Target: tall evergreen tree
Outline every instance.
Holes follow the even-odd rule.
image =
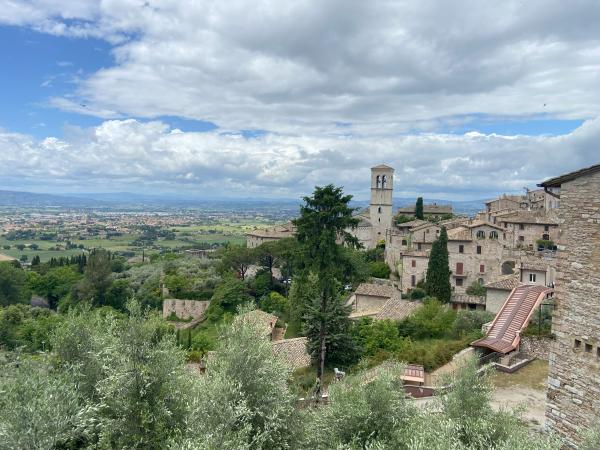
[[[299,218],[293,221],[297,229],[297,238],[301,246],[302,262],[305,271],[315,274],[318,278],[318,294],[313,304],[308,309],[306,322],[311,324],[308,330],[309,349],[313,349],[313,354],[317,364],[317,376],[321,387],[328,347],[332,349],[331,344],[341,339],[338,333],[345,328],[344,323],[348,321],[349,311],[341,305],[338,281],[344,258],[340,242],[356,248],[360,242],[346,230],[358,226],[358,220],[352,216],[354,209],[348,206],[352,196],[344,195],[341,188],[330,185],[324,187],[316,187],[312,197],[304,197],[305,204],[301,207]],[[316,392],[320,395],[320,387]]]
[[[416,219],[424,220],[423,198],[422,197],[418,197],[416,201],[415,208],[415,215]]]
[[[449,259],[447,244],[448,238],[446,228],[442,226],[438,239],[433,243],[429,259],[426,277],[426,290],[429,295],[436,298],[440,301],[445,303],[449,303],[451,298],[451,293]]]

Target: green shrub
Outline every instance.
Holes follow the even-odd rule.
[[[389,278],[391,271],[389,267],[385,262],[381,261],[374,261],[369,263],[370,273],[372,277],[385,279]]]
[[[414,300],[417,299],[421,299],[423,298],[427,295],[424,289],[416,287],[411,290],[409,298]]]
[[[486,293],[486,288],[481,284],[477,281],[474,281],[471,285],[467,287],[466,292],[466,294],[474,296],[484,296]]]

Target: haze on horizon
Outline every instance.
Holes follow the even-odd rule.
[[[600,3],[594,0],[560,1],[451,2],[330,0],[293,2],[191,1],[0,0],[0,189],[53,193],[84,192],[126,192],[206,197],[296,198],[311,191],[315,185],[334,183],[361,199],[366,198],[370,167],[383,162],[395,168],[395,197],[423,196],[458,200],[490,198],[500,192],[520,192],[545,178],[600,162]]]

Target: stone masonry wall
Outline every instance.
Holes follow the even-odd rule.
[[[548,360],[549,356],[549,352],[552,341],[550,338],[544,337],[539,338],[534,336],[523,336],[520,342],[520,346],[519,350],[530,355],[543,360]]]
[[[563,221],[559,243],[563,249],[559,252],[556,288],[557,307],[553,315],[552,330],[556,337],[550,347],[546,419],[546,425],[567,439],[575,449],[580,439],[580,431],[600,423],[600,173],[589,174],[561,185],[559,213]]]
[[[208,301],[185,300],[175,299],[167,299],[163,301],[163,317],[167,319],[173,312],[179,318],[185,320],[189,318],[196,319],[202,315],[208,306],[210,302]]]

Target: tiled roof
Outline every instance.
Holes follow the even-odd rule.
[[[393,168],[387,165],[383,164],[379,164],[379,165],[372,167],[372,169],[389,169],[394,170]]]
[[[383,285],[372,283],[361,283],[354,293],[357,295],[362,295],[384,297],[392,297],[394,294],[394,287],[387,285]]]
[[[384,305],[379,313],[374,318],[377,320],[389,319],[394,320],[401,320],[405,318],[421,306],[421,302],[413,302],[396,298],[390,298]]]
[[[521,261],[520,268],[527,270],[541,271],[545,272],[547,269],[549,264],[539,259],[531,259],[527,260],[523,259]]]
[[[492,289],[505,290],[510,291],[520,285],[519,278],[517,274],[512,274],[506,275],[500,277],[495,280],[484,285],[484,287]]]
[[[464,225],[470,228],[473,228],[481,226],[487,226],[501,230],[503,230],[503,228],[499,226],[489,222],[481,220],[475,220],[475,221]]]
[[[272,342],[272,349],[274,354],[280,358],[293,370],[300,368],[305,367],[310,365],[310,356],[306,349],[307,337],[300,337],[298,338],[286,339],[274,342]]]
[[[553,178],[547,180],[539,184],[538,186],[545,187],[556,187],[561,186],[562,183],[570,181],[582,176],[587,175],[593,174],[600,171],[600,163],[592,166],[585,168],[572,172]]]
[[[429,223],[427,222],[419,219],[415,219],[410,221],[397,224],[396,226],[400,228],[411,228],[420,226],[424,224]]]
[[[402,254],[403,257],[429,257],[429,253],[426,251],[410,251],[412,252],[407,252]]]
[[[471,231],[463,225],[459,226],[459,227],[452,229],[447,232],[449,241],[471,241],[472,239]]]
[[[500,216],[496,219],[501,222],[516,223],[546,224],[551,225],[558,225],[557,220],[543,213],[540,214],[538,211],[516,211],[515,213]]]

